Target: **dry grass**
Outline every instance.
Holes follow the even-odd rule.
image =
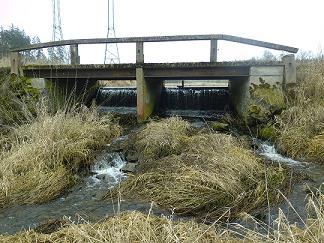
[[[109,116],[100,118],[94,110],[84,109],[78,112],[58,112],[53,116],[49,115],[43,107],[36,118],[28,124],[22,125],[14,129],[2,142],[2,147],[0,157],[0,208],[11,206],[17,204],[25,204],[40,203],[48,201],[58,196],[72,186],[77,180],[77,174],[81,168],[91,163],[94,156],[94,152],[100,149],[112,139],[120,134],[120,128],[114,124]]]
[[[148,160],[157,159],[168,155],[180,153],[183,143],[189,133],[190,124],[187,122],[177,117],[171,117],[173,118],[163,120],[158,122],[154,121],[151,121],[144,130],[140,133],[138,135],[135,146],[137,150],[141,152],[142,160]]]
[[[224,218],[235,217],[242,211],[248,211],[265,205],[268,196],[272,203],[276,201],[276,190],[283,187],[287,187],[287,178],[285,169],[270,167],[266,175],[262,161],[251,151],[245,148],[243,143],[231,136],[217,133],[211,134],[199,134],[192,136],[185,135],[188,129],[185,122],[179,119],[172,118],[157,122],[150,123],[139,135],[137,139],[139,144],[143,145],[138,152],[142,154],[143,159],[140,164],[139,169],[140,173],[123,182],[119,188],[115,190],[113,194],[120,193],[125,197],[153,201],[162,207],[178,214],[192,215],[214,219],[226,212]],[[165,138],[159,136],[155,138],[152,134],[169,134],[167,143],[162,142]],[[268,186],[264,183],[267,176]],[[168,120],[172,126],[167,127]],[[161,154],[160,150],[169,152]],[[167,150],[169,147],[178,149]],[[184,130],[180,132],[179,126]],[[110,197],[110,192],[106,197]],[[169,145],[176,144],[176,146]]]
[[[285,99],[283,91],[280,88],[276,87],[270,87],[270,85],[266,84],[260,84],[260,85],[251,90],[251,96],[256,99],[278,109],[283,109],[285,106]]]
[[[150,215],[146,215],[135,211],[118,214],[103,221],[96,223],[86,223],[78,224],[64,220],[62,225],[59,223],[60,228],[54,227],[55,232],[40,233],[33,230],[25,231],[12,236],[4,235],[0,235],[0,242],[118,242],[205,242],[267,242],[271,243],[292,242],[300,243],[309,242],[316,242],[320,243],[324,241],[324,197],[322,193],[318,195],[310,197],[307,209],[309,213],[303,227],[298,227],[297,225],[289,223],[284,213],[279,208],[279,216],[275,221],[274,226],[269,226],[253,218],[246,216],[254,221],[256,228],[252,229],[239,224],[235,224],[228,228],[217,225],[217,221],[210,225],[200,224],[190,220],[184,221]],[[256,229],[261,229],[262,231]]]
[[[324,163],[324,140],[323,136],[324,132],[324,61],[312,61],[314,62],[302,63],[298,68],[298,86],[295,90],[293,96],[290,100],[290,107],[278,118],[281,134],[278,140],[278,144],[281,150],[294,158],[312,160],[320,163]]]
[[[10,67],[10,58],[8,57],[4,57],[0,58],[0,67]]]
[[[57,231],[51,234],[44,234],[38,233],[32,230],[28,231],[12,236],[0,236],[0,242],[112,242],[116,243],[121,242],[125,243],[142,242],[154,242],[158,243],[175,242],[186,242],[190,243],[195,242],[237,242],[239,239],[232,238],[227,234],[219,234],[214,227],[196,223],[193,221],[173,221],[164,217],[160,217],[147,215],[137,212],[129,212],[117,215],[99,223],[93,224],[72,224]]]
[[[308,199],[308,204],[305,209],[308,213],[307,219],[304,221],[301,217],[300,219],[303,223],[302,228],[296,224],[290,223],[288,219],[281,209],[279,209],[279,215],[272,226],[269,226],[249,216],[247,217],[253,220],[258,228],[269,232],[267,233],[262,233],[253,229],[249,229],[241,225],[236,225],[235,229],[230,231],[233,235],[237,235],[243,237],[245,241],[252,242],[267,242],[272,243],[291,242],[302,243],[309,242],[320,243],[324,242],[324,195],[320,193],[317,195],[312,194]],[[294,210],[293,205],[291,205],[293,211]]]

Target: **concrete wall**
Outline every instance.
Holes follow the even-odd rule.
[[[249,79],[248,77],[242,78],[244,77],[240,77],[236,78],[233,78],[229,80],[229,86],[228,84],[230,94],[231,104],[238,115],[243,117],[248,107],[250,96],[250,84]]]
[[[141,68],[136,68],[137,95],[137,111],[138,121],[144,121],[158,108],[163,84],[163,81],[160,79],[154,78],[156,79],[149,79],[145,78],[143,68],[139,67]]]
[[[284,80],[284,67],[283,65],[281,66],[252,66],[250,69],[250,77],[249,79],[251,84],[259,85],[263,82],[270,84],[271,86],[275,85],[276,86],[281,86]]]
[[[274,86],[280,89],[285,89],[287,85],[296,83],[296,63],[294,55],[287,55],[282,58],[282,63],[274,65],[258,65],[250,67],[250,73],[249,77],[233,78],[229,80],[229,87],[232,105],[239,116],[243,116],[248,108],[250,97],[250,88],[252,84],[258,85],[264,83],[270,84],[272,87]]]

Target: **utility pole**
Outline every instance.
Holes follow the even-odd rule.
[[[118,47],[117,43],[107,43],[105,47],[105,51],[104,64],[119,64],[120,62]],[[114,9],[114,0],[107,0],[108,2],[108,23],[107,38],[114,38],[116,37],[115,30]]]

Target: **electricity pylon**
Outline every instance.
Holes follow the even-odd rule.
[[[63,35],[61,23],[60,4],[60,0],[52,0],[52,13],[53,17],[52,21],[52,41],[56,41],[63,40]],[[69,60],[69,53],[65,47],[59,46],[61,47],[49,48],[49,54],[51,59],[56,62],[60,62],[67,63]]]
[[[108,63],[109,64],[119,64],[120,62],[118,47],[117,43],[107,43],[105,47],[105,51],[104,64]],[[114,0],[108,0],[108,23],[107,38],[114,38],[116,37],[115,30],[114,9]]]

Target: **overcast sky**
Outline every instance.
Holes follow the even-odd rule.
[[[305,1],[293,0],[273,0],[269,1],[257,0],[139,0],[115,0],[115,27],[117,37],[163,35],[198,34],[229,34],[287,45],[316,52],[320,51],[324,46],[324,0],[309,0]],[[61,0],[61,16],[64,39],[107,37],[107,0]],[[5,27],[13,24],[24,29],[28,35],[38,35],[42,42],[50,41],[52,36],[52,0],[0,0],[0,25]],[[180,43],[157,43],[145,45],[145,58],[146,62],[181,61],[209,61],[209,42],[187,43]],[[249,58],[262,54],[265,49],[221,41],[219,45],[219,60],[231,60]],[[97,46],[80,46],[81,63],[102,63],[104,58],[104,45]],[[122,62],[131,62],[135,60],[135,45],[119,45],[120,56]],[[274,54],[280,54],[280,52],[273,51]]]

